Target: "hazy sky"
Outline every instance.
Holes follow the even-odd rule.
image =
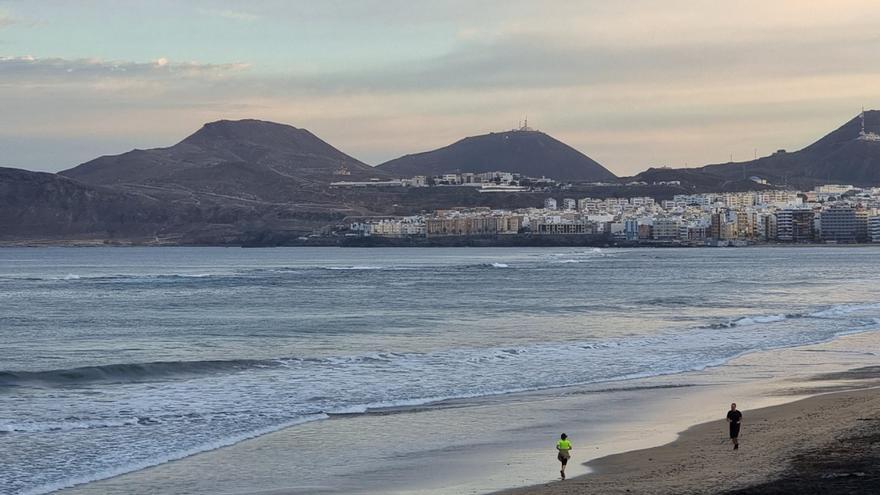
[[[876,0],[562,1],[399,1],[395,0],[233,1],[0,1],[0,165],[56,172],[100,155],[174,144],[206,122],[219,119],[260,118],[307,128],[343,151],[374,165],[403,154],[438,148],[465,136],[512,128],[527,114],[530,124],[577,148],[622,176],[656,165],[694,166],[767,154],[778,148],[798,149],[856,115],[862,106],[880,109],[880,6]]]

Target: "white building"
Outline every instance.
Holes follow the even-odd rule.
[[[577,202],[575,199],[569,198],[564,198],[563,201],[563,209],[565,210],[572,211],[577,209]]]
[[[457,174],[444,174],[441,176],[441,180],[451,185],[460,183],[460,176]]]
[[[828,194],[837,195],[843,194],[855,188],[853,185],[829,184],[825,184],[827,185],[818,186],[813,189],[817,193],[824,193]]]
[[[556,199],[552,198],[546,198],[544,201],[544,209],[551,210],[556,210],[557,208],[557,203]]]

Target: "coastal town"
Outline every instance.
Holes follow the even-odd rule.
[[[830,243],[835,244],[880,243],[880,188],[862,188],[840,184],[827,184],[808,191],[765,189],[757,191],[674,195],[671,199],[660,200],[650,197],[566,197],[564,189],[554,189],[559,195],[548,194],[542,204],[527,208],[509,210],[478,207],[440,209],[418,215],[353,218],[345,225],[347,237],[381,239],[487,238],[509,236],[536,238],[581,238],[585,243],[598,242],[617,245],[676,246],[742,246],[767,243]],[[487,189],[535,187],[534,179],[523,180],[524,186],[511,173],[484,174],[488,183],[474,182],[474,174],[449,174],[430,181],[418,177],[418,184],[470,184]],[[542,185],[554,181],[543,179]]]

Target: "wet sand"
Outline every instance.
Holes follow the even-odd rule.
[[[879,370],[880,332],[846,336],[824,344],[752,353],[735,359],[722,366],[696,372],[540,392],[443,403],[428,407],[336,416],[328,420],[288,428],[233,445],[139,471],[62,490],[67,495],[207,494],[405,494],[418,495],[483,494],[515,486],[506,494],[607,493],[719,493],[771,481],[791,471],[793,453],[819,451],[832,439],[850,435],[853,425],[874,423],[860,420],[880,411],[879,392],[859,392],[851,389],[880,385]],[[732,453],[725,422],[709,421],[723,416],[733,397],[745,411],[741,450]],[[559,484],[553,445],[561,430],[569,433],[575,445],[568,480]],[[799,400],[812,394],[844,390],[837,393]]]
[[[796,493],[801,494],[875,494],[880,490],[880,408],[880,367],[874,366],[816,376],[816,384],[832,380],[849,382],[835,386],[853,389],[825,394],[782,405],[744,412],[740,450],[733,451],[727,433],[727,424],[722,420],[696,425],[683,432],[676,441],[659,447],[628,452],[596,459],[586,464],[593,470],[592,474],[554,483],[500,492],[505,495],[608,494],[709,494],[763,495]]]

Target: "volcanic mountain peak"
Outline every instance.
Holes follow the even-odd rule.
[[[91,184],[143,183],[174,182],[184,170],[192,177],[193,169],[215,169],[206,172],[205,180],[212,181],[223,180],[223,176],[216,176],[216,170],[229,170],[228,164],[260,168],[288,179],[301,179],[309,181],[330,182],[338,171],[343,170],[354,179],[365,179],[385,174],[336,149],[307,130],[283,124],[251,119],[237,121],[223,120],[209,123],[174,146],[147,150],[136,150],[119,155],[101,157],[61,173]]]
[[[253,119],[241,120],[220,120],[204,124],[199,130],[186,138],[180,143],[205,147],[227,146],[231,143],[247,144],[275,149],[328,151],[338,153],[340,152],[307,130],[294,127],[289,125]]]
[[[534,177],[544,176],[561,180],[585,181],[616,180],[614,175],[589,157],[543,132],[527,129],[520,129],[463,138],[445,147],[431,151],[407,155],[380,165],[376,168],[401,176],[430,175],[457,172],[476,172],[508,171]]]

